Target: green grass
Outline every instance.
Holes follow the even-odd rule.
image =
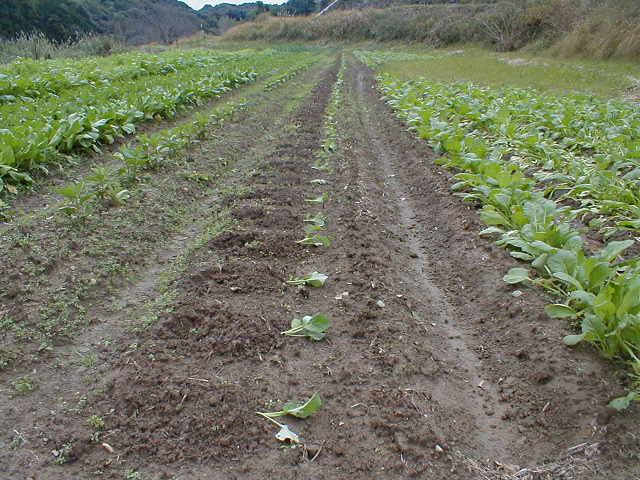
[[[632,77],[640,79],[640,67],[638,63],[615,60],[602,61],[586,60],[562,60],[519,52],[513,53],[495,53],[476,47],[466,47],[459,49],[428,50],[415,48],[405,48],[402,52],[425,55],[424,59],[417,58],[386,62],[379,71],[389,73],[404,80],[422,76],[434,81],[449,82],[467,81],[494,87],[507,86],[527,88],[535,88],[542,91],[569,92],[581,91],[608,97],[620,96],[628,89],[639,85]]]

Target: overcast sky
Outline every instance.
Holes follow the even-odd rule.
[[[215,5],[221,3],[239,4],[248,3],[256,0],[182,0],[187,4],[194,9],[199,10],[205,5]],[[284,3],[285,0],[262,0],[266,4],[277,4]]]

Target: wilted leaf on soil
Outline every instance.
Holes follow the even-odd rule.
[[[292,285],[306,285],[314,287],[322,287],[325,283],[328,278],[328,276],[324,274],[317,272],[312,273],[302,277],[287,281],[286,283]]]
[[[293,444],[297,444],[301,442],[298,435],[289,429],[289,427],[285,424],[281,424],[281,428],[279,432],[275,436],[279,441],[292,443]]]
[[[310,245],[319,247],[321,246],[330,247],[332,242],[330,238],[324,235],[314,234],[296,242],[296,243],[304,245]]]

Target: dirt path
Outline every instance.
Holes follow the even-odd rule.
[[[61,351],[99,352],[92,365],[69,366],[64,356],[53,355],[34,366],[52,378],[26,396],[12,396],[5,387],[0,453],[0,479],[46,478],[207,479],[513,479],[634,478],[638,473],[637,413],[611,417],[602,407],[619,386],[612,369],[587,348],[573,353],[561,344],[563,325],[542,315],[545,299],[535,290],[524,290],[517,296],[500,278],[516,261],[476,233],[480,228],[476,213],[450,194],[447,174],[433,165],[433,153],[411,136],[378,98],[370,70],[347,57],[337,122],[337,149],[330,156],[330,174],[312,168],[325,137],[324,125],[340,63],[314,71],[261,101],[203,145],[195,160],[204,169],[209,158],[229,158],[230,167],[216,173],[215,194],[206,189],[185,192],[196,199],[187,207],[191,218],[174,235],[162,233],[162,242],[147,250],[133,282],[115,285],[109,301],[120,306],[110,313],[99,300],[92,308],[98,320]],[[284,449],[274,437],[277,429],[254,412],[275,410],[288,400],[304,400],[317,391],[324,405],[312,418],[285,420],[303,439],[303,447]],[[325,340],[317,342],[281,336],[293,317],[323,312],[334,321]],[[326,214],[331,248],[296,245],[303,236],[306,215]],[[297,288],[283,282],[316,270],[330,276],[323,288]],[[323,206],[305,201],[324,194],[329,198]],[[15,365],[4,375],[8,383],[20,369]],[[150,192],[164,184],[150,181]],[[327,185],[310,182],[321,177]],[[73,257],[63,267],[71,270]]]
[[[469,459],[467,466],[493,478],[508,473],[515,466],[546,470],[550,478],[559,478],[564,469],[577,478],[628,478],[639,469],[632,463],[638,452],[638,441],[629,426],[637,422],[638,413],[618,416],[611,424],[610,412],[605,407],[606,401],[619,392],[615,371],[591,351],[570,352],[559,340],[568,333],[560,323],[547,318],[542,311],[547,299],[535,290],[516,291],[502,282],[503,273],[516,264],[505,252],[476,235],[482,228],[475,213],[450,194],[448,175],[433,163],[434,156],[424,144],[412,138],[379,99],[369,70],[358,65],[352,69],[346,98],[353,99],[354,118],[345,125],[345,130],[354,125],[351,157],[359,162],[366,198],[387,198],[381,213],[384,226],[401,238],[410,259],[403,262],[407,281],[413,288],[414,300],[422,308],[430,326],[425,336],[431,340],[443,363],[446,375],[431,379],[428,389],[444,420],[438,423],[451,440],[452,446]],[[454,429],[445,419],[456,417]]]

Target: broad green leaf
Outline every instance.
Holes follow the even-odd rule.
[[[557,318],[575,318],[578,314],[572,308],[566,305],[560,304],[552,304],[545,307],[545,311],[550,317]]]
[[[322,196],[312,199],[305,199],[305,201],[311,204],[317,204],[324,205],[325,202],[328,201],[328,197],[327,194],[323,194]]]
[[[10,145],[4,143],[0,143],[0,165],[15,166],[15,157],[13,149]]]
[[[488,225],[509,225],[509,221],[502,214],[495,210],[486,208],[480,212],[480,217],[482,221]]]
[[[510,284],[514,284],[522,282],[526,280],[530,280],[529,277],[529,271],[524,268],[511,268],[507,274],[503,278],[504,281]]]
[[[255,412],[260,415],[270,419],[275,423],[282,427],[283,425],[274,420],[275,418],[287,415],[291,415],[300,418],[307,418],[317,411],[321,407],[322,403],[321,399],[318,393],[314,393],[305,403],[289,402],[285,403],[281,410],[273,412]]]
[[[313,224],[320,227],[325,227],[327,223],[328,217],[319,213],[314,216],[309,216],[303,220],[305,221],[304,222]]]
[[[632,391],[625,396],[620,397],[616,398],[609,402],[608,406],[615,409],[619,411],[626,409],[630,407],[632,402],[638,399],[640,396],[637,392]]]
[[[606,247],[603,248],[598,252],[597,257],[602,259],[608,262],[612,262],[614,260],[623,252],[634,244],[634,240],[627,240],[623,241],[615,241],[608,243]]]
[[[513,251],[509,253],[512,257],[525,261],[531,261],[535,259],[535,257],[527,253],[521,252]]]
[[[326,330],[331,326],[331,320],[323,314],[318,314],[311,316],[305,316],[301,319],[295,318],[292,320],[290,329],[280,333],[288,336],[301,337],[307,337],[316,340],[320,340],[324,338],[326,334]]]
[[[323,227],[319,225],[307,225],[304,229],[307,235],[311,235],[324,229],[323,228]]]
[[[323,314],[317,314],[311,317],[303,317],[303,324],[305,328],[310,331],[318,333],[322,333],[326,331],[331,325],[331,320]]]
[[[304,245],[310,245],[319,247],[321,246],[330,247],[332,242],[330,238],[323,235],[315,234],[305,238],[301,240],[296,242],[296,243]]]
[[[567,345],[572,346],[577,344],[584,340],[584,334],[579,334],[581,335],[568,335],[563,338],[563,342]]]
[[[303,277],[298,278],[285,282],[293,285],[307,285],[315,287],[322,287],[328,278],[328,276],[324,274],[318,272],[314,272]]]
[[[589,306],[593,305],[595,298],[595,294],[582,290],[576,290],[571,292],[567,298],[568,302],[578,302],[584,305]]]
[[[583,290],[583,287],[575,278],[568,274],[563,272],[557,272],[552,275],[553,277],[558,279],[577,290]]]
[[[283,407],[283,411],[298,418],[307,418],[317,411],[321,407],[322,403],[321,399],[318,393],[314,393],[310,399],[306,402],[302,404],[291,402],[287,402]]]
[[[503,234],[504,230],[494,226],[485,229],[479,232],[479,235],[502,234]]]

